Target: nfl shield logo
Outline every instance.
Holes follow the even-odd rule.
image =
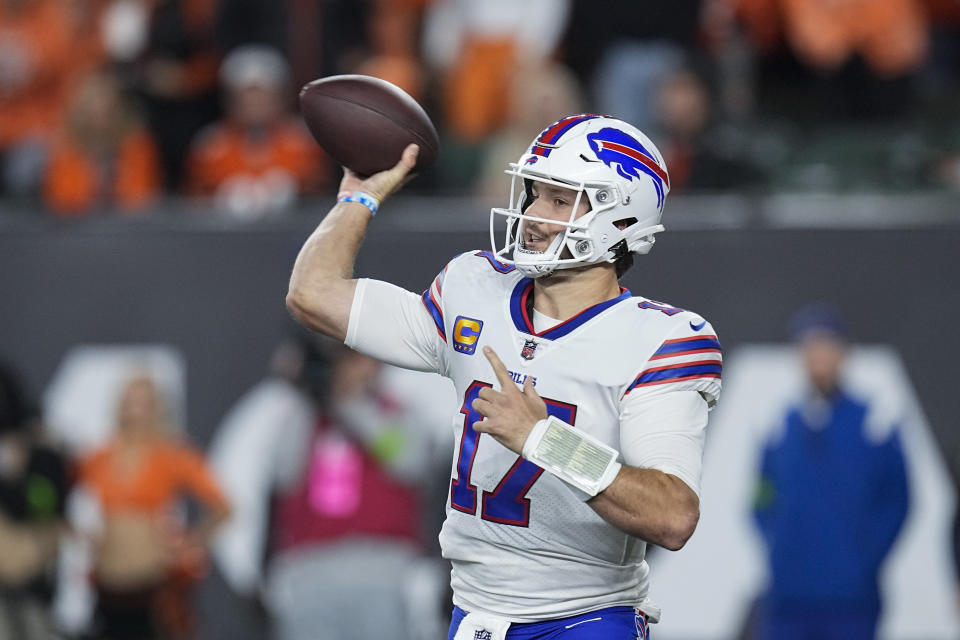
[[[525,360],[529,360],[533,359],[538,343],[531,339],[525,340],[525,342],[520,354]]]

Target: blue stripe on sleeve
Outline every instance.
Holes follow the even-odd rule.
[[[669,341],[663,344],[654,355],[654,357],[660,356],[664,356],[681,352],[700,350],[711,350],[722,351],[721,346],[718,340],[710,338],[703,338],[701,339],[680,341],[676,342]]]
[[[719,377],[722,372],[722,366],[720,362],[714,363],[699,363],[688,366],[682,366],[650,371],[644,373],[635,380],[630,389],[647,384],[676,380],[680,380],[693,377]]]
[[[425,306],[430,313],[435,323],[440,334],[446,339],[445,327],[442,313],[438,306],[433,301],[430,295],[430,289],[426,289],[422,295],[422,300]]]

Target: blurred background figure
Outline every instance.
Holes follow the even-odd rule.
[[[482,168],[474,186],[476,192],[499,206],[509,192],[510,179],[503,171],[507,165],[518,160],[518,150],[527,150],[527,145],[546,123],[556,121],[569,114],[579,113],[584,110],[585,100],[580,86],[572,72],[562,64],[550,61],[523,63],[513,67],[508,95],[508,118],[502,127],[486,141]]]
[[[850,117],[903,115],[911,105],[907,82],[916,74],[927,55],[928,39],[928,23],[921,0],[847,0],[841,3],[824,0],[782,0],[779,5],[783,15],[785,37],[798,59],[809,68],[814,78],[818,112]]]
[[[538,69],[557,54],[570,14],[570,0],[534,0],[520,4],[506,0],[475,2],[468,0],[441,0],[429,3],[424,16],[422,48],[426,67],[436,76],[440,118],[437,123],[445,160],[438,169],[439,185],[446,189],[473,184],[483,162],[484,145],[488,137],[502,131],[513,115],[510,111],[515,68]],[[540,129],[550,119],[541,118]]]
[[[408,394],[392,380],[380,363],[319,336],[299,337],[280,346],[273,356],[271,376],[248,392],[227,416],[213,444],[211,457],[223,482],[244,506],[218,545],[217,557],[230,585],[247,592],[262,587],[277,640],[362,640],[388,632],[391,638],[416,640],[441,636],[446,622],[442,611],[447,575],[430,556],[440,522],[442,498],[437,498],[433,515],[424,504],[425,494],[446,480],[443,465],[449,454],[439,432],[450,427],[408,401]],[[436,389],[436,383],[423,374],[401,373],[427,389]],[[430,392],[441,409],[448,408],[441,393]],[[265,569],[249,565],[265,559]]]
[[[763,173],[743,154],[744,145],[739,133],[731,127],[723,127],[714,108],[713,93],[704,76],[690,64],[683,64],[662,74],[655,86],[652,129],[658,137],[670,174],[671,190],[676,192],[706,190],[744,189],[760,185]]]
[[[306,446],[315,423],[316,406],[307,383],[307,364],[311,348],[301,336],[284,340],[272,352],[266,376],[246,392],[232,405],[219,426],[211,443],[209,457],[212,470],[225,490],[233,508],[233,514],[213,548],[217,565],[234,594],[246,599],[259,600],[263,583],[264,564],[269,550],[272,500],[274,493],[287,490],[298,482],[304,470],[305,456],[298,448]],[[291,441],[298,443],[301,447],[280,445]]]
[[[71,98],[63,125],[54,141],[44,180],[43,195],[46,206],[59,216],[78,216],[106,210],[133,213],[143,210],[159,196],[163,183],[157,146],[142,117],[136,104],[126,92],[115,74],[105,68],[91,73],[78,84]]]
[[[519,63],[533,65],[553,55],[566,26],[570,11],[569,0],[537,0],[520,5],[506,0],[478,3],[467,0],[442,0],[430,4],[425,17],[425,50],[430,66],[444,76],[444,125],[451,135],[462,142],[475,143],[503,125],[506,120],[512,69]]]
[[[69,14],[65,12],[62,0],[1,0],[0,5],[0,193],[21,198],[35,198],[39,192],[50,136],[58,124],[74,68],[74,31]]]
[[[801,309],[791,320],[791,332],[799,348],[810,388],[804,401],[788,410],[782,429],[765,447],[756,491],[755,516],[769,555],[770,585],[759,606],[756,637],[766,640],[801,640],[806,638],[873,639],[880,614],[879,571],[905,520],[908,508],[907,474],[897,429],[878,440],[869,422],[870,408],[843,387],[843,367],[847,335],[843,320],[833,308],[817,304]]]
[[[279,51],[261,45],[248,45],[234,50],[225,59],[220,71],[226,113],[223,119],[201,132],[191,145],[188,167],[190,193],[214,198],[217,208],[241,218],[275,215],[289,209],[300,196],[314,192],[325,183],[327,165],[320,150],[300,119],[291,110],[290,69]]]
[[[68,487],[67,463],[63,455],[47,443],[40,433],[37,417],[15,373],[0,364],[0,640],[47,640],[52,637],[53,629],[49,608],[54,588],[57,552],[64,527],[64,509]]]
[[[654,128],[656,117],[657,89],[666,74],[677,69],[697,48],[704,0],[677,0],[667,9],[624,0],[603,3],[602,8],[593,2],[581,0],[574,3],[565,44],[566,57],[589,86],[592,110],[621,118],[648,132]]]
[[[93,541],[92,575],[97,598],[93,637],[114,640],[140,640],[190,637],[194,624],[189,604],[189,589],[206,571],[206,550],[215,531],[228,517],[231,508],[209,471],[202,456],[187,444],[174,438],[157,388],[151,377],[137,376],[129,380],[121,393],[116,416],[116,432],[108,445],[80,463],[80,482],[100,507],[100,525]],[[201,511],[192,524],[188,523],[183,501],[191,498]]]
[[[374,0],[367,22],[367,29],[370,46],[369,54],[359,63],[354,72],[387,80],[401,88],[422,104],[425,97],[427,74],[420,59],[418,48],[419,26],[426,0]]]
[[[214,120],[218,116],[217,77],[221,56],[217,46],[214,29],[217,0],[111,0],[105,7],[102,19],[105,47],[114,62],[130,75],[143,102],[150,128],[158,143],[167,192],[175,192],[182,187],[184,162],[190,141],[200,129]]]
[[[912,88],[929,54],[931,10],[936,3],[929,0],[759,0],[718,0],[714,5],[726,5],[730,11],[726,14],[741,23],[752,47],[759,55],[761,79],[761,107],[764,112],[809,120],[818,118],[845,119],[902,117],[915,107],[917,94]]]

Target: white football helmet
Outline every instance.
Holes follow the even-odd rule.
[[[526,277],[539,277],[560,269],[614,261],[630,252],[646,255],[655,243],[654,234],[665,228],[659,223],[670,184],[663,158],[652,142],[638,129],[618,119],[592,114],[579,114],[564,118],[549,126],[535,138],[527,152],[505,172],[512,176],[509,208],[492,208],[490,219],[491,243],[496,260],[513,265]],[[531,201],[530,188],[534,181],[578,191],[569,219],[566,223],[527,216],[523,213]],[[525,220],[539,221],[566,227],[545,251],[531,251],[523,246],[523,225]],[[496,225],[502,215],[506,220],[502,246],[498,246]],[[584,195],[589,200],[589,211],[577,219],[573,218]]]

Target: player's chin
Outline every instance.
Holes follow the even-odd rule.
[[[523,239],[520,247],[523,252],[535,254],[540,254],[545,252],[550,246],[552,242],[552,238],[545,238],[537,236],[534,236]]]

